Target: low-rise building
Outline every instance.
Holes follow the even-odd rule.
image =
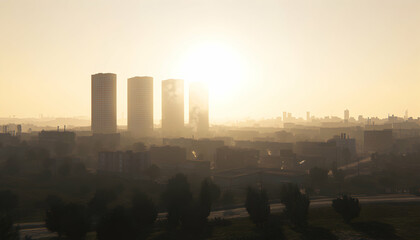
[[[217,149],[217,155],[215,165],[215,169],[231,169],[249,167],[258,167],[259,155],[259,151],[254,149],[247,149],[228,147],[222,147]]]
[[[364,152],[367,153],[371,153],[375,152],[380,153],[388,153],[392,151],[393,149],[394,140],[393,133],[392,129],[386,129],[382,130],[368,130],[364,132]]]
[[[150,157],[148,152],[139,152],[135,153],[131,151],[124,152],[120,151],[115,152],[100,152],[98,158],[98,172],[118,173],[123,174],[133,175],[137,175],[149,168],[151,164]]]

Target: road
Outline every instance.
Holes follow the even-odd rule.
[[[359,162],[354,162],[340,167],[337,169],[344,170],[345,170],[353,168],[357,168],[360,163],[361,165],[367,163],[371,162],[371,157],[367,157],[363,159],[358,161]]]
[[[382,203],[392,203],[415,202],[420,202],[420,197],[414,195],[402,194],[389,194],[391,195],[368,196],[358,196],[359,201],[361,204]],[[248,213],[244,207],[240,208],[232,209],[227,210],[215,211],[211,213],[210,218],[214,218],[218,217],[228,219],[237,218],[248,217]],[[333,198],[323,198],[319,199],[312,199],[310,203],[311,208],[331,206]],[[276,213],[280,212],[284,209],[284,205],[280,203],[271,204],[271,212]]]
[[[388,195],[366,196],[356,196],[361,204],[386,203],[393,203],[416,202],[420,202],[420,197],[414,195],[404,194],[390,194]],[[24,239],[25,236],[32,236],[32,239],[36,239],[57,236],[53,233],[50,233],[46,228],[44,222],[36,222],[32,223],[23,223],[19,224],[21,229],[20,231],[21,239]],[[223,210],[215,211],[211,212],[210,218],[221,218],[230,219],[237,218],[248,217],[248,213],[244,207],[239,207],[239,208]],[[310,206],[311,208],[331,206],[333,198],[321,198],[317,199],[311,199]],[[284,205],[280,203],[272,203],[271,206],[271,212],[276,213],[280,212],[284,209]],[[159,213],[158,219],[163,219],[166,217],[166,213]]]

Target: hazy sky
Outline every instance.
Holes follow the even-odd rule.
[[[160,80],[171,78],[183,78],[209,82],[211,90],[210,97],[210,120],[229,120],[280,116],[283,111],[290,111],[299,116],[304,116],[306,111],[319,116],[332,115],[342,116],[345,108],[349,108],[351,116],[386,116],[389,112],[402,116],[406,108],[412,116],[420,116],[420,0],[228,0],[151,0],[147,1],[63,0],[0,0],[0,116],[7,117],[13,115],[20,117],[39,116],[90,116],[90,75],[99,72],[112,72],[118,75],[118,117],[126,113],[126,79],[135,76],[153,76],[155,80],[155,120],[161,120]]]

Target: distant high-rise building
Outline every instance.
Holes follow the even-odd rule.
[[[117,133],[117,120],[116,87],[116,74],[108,73],[99,73],[91,76],[91,129],[94,134],[102,134]]]
[[[168,137],[180,136],[183,134],[184,128],[184,81],[180,79],[171,79],[162,81],[162,132],[163,136],[170,136]]]
[[[207,135],[209,128],[209,100],[208,89],[205,84],[198,82],[189,84],[189,123],[192,128],[193,126],[193,131],[200,136]]]
[[[128,117],[127,121],[128,125],[128,130],[133,136],[138,137],[147,137],[152,135],[153,131],[153,77],[134,77],[128,79],[127,83],[128,109]]]
[[[349,112],[349,111],[347,108],[344,112],[344,120],[347,121],[349,120],[349,115],[350,117]]]
[[[283,112],[283,122],[286,121],[287,117],[287,112]]]
[[[309,110],[306,114],[306,120],[309,121],[310,121],[310,114]]]

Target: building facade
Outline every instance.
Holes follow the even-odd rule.
[[[134,77],[128,79],[127,83],[128,109],[128,117],[127,122],[128,126],[128,130],[133,137],[150,137],[153,132],[153,77]]]
[[[207,135],[209,128],[209,98],[208,89],[206,85],[199,82],[189,84],[189,123],[193,130],[193,132],[199,136],[203,136]]]
[[[171,79],[162,81],[162,135],[168,137],[174,137],[183,135],[184,129],[184,81],[180,79]]]
[[[137,175],[144,171],[150,167],[150,158],[148,152],[139,152],[135,153],[130,151],[124,152],[119,151],[115,152],[100,152],[98,156],[98,172],[118,173],[123,174],[133,175]]]
[[[99,73],[91,76],[91,129],[94,134],[108,134],[117,132],[117,113],[116,92],[117,88],[116,83],[116,74],[110,73]]]

